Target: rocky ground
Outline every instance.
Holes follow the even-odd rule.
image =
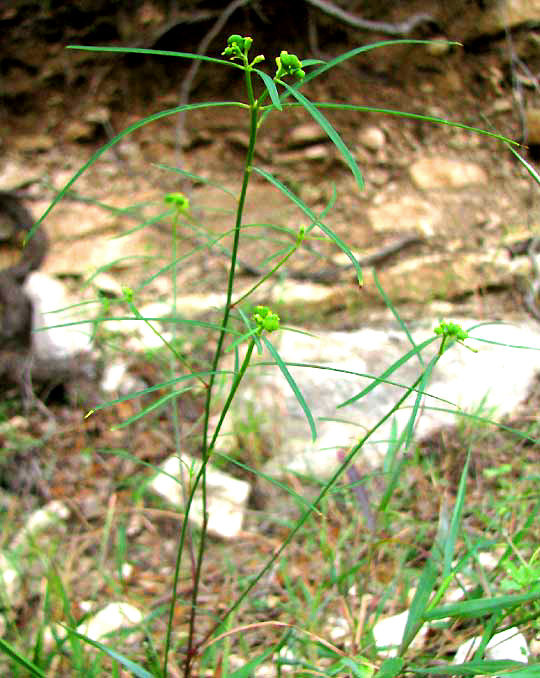
[[[482,319],[531,320],[525,294],[537,276],[528,247],[538,230],[538,186],[505,145],[489,137],[457,128],[373,112],[327,111],[327,115],[353,153],[364,176],[365,188],[360,191],[338,153],[303,110],[270,115],[260,132],[256,164],[274,174],[318,213],[324,209],[336,191],[337,200],[325,219],[361,260],[410,236],[408,243],[376,264],[382,287],[405,319],[466,316]],[[100,20],[57,6],[32,14],[28,2],[0,11],[0,23],[18,50],[3,60],[2,84],[0,190],[14,190],[36,217],[43,213],[54,196],[101,145],[142,117],[178,105],[188,72],[181,62],[93,54],[62,49],[66,43],[135,45],[160,49],[195,50],[221,12],[194,2],[193,24],[182,12],[169,14],[159,3],[143,2],[131,16],[103,14]],[[165,192],[183,190],[190,196],[191,218],[180,225],[177,247],[183,255],[230,228],[247,139],[247,119],[243,109],[193,110],[183,121],[167,116],[126,137],[85,172],[43,222],[51,241],[43,271],[70,291],[69,304],[106,297],[114,312],[121,310],[121,287],[132,286],[141,309],[160,302],[170,306],[172,287],[170,273],[151,277],[171,260],[171,226],[162,201]],[[393,45],[360,55],[305,87],[310,99],[405,111],[450,120],[503,135],[530,145],[517,150],[534,165],[540,65],[539,16],[532,3],[525,3],[532,14],[506,18],[509,34],[490,3],[449,3],[445,10],[428,1],[381,5],[379,18],[366,2],[346,10],[394,23],[424,12],[433,18],[418,28],[412,37],[457,40],[465,45]],[[110,597],[108,585],[97,585],[93,577],[105,507],[131,506],[138,466],[133,457],[108,455],[107,450],[123,449],[148,463],[159,463],[175,451],[172,423],[165,417],[118,430],[110,429],[137,412],[130,400],[82,422],[82,414],[104,396],[93,386],[70,401],[60,387],[48,385],[40,394],[54,416],[54,424],[42,412],[22,417],[16,390],[8,390],[0,437],[8,453],[1,480],[7,494],[3,505],[22,525],[25,513],[51,500],[67,501],[73,514],[66,579],[84,582],[77,598]],[[335,247],[316,240],[298,252],[279,281],[262,289],[258,299],[276,304],[284,322],[312,330],[348,330],[385,325],[390,315],[375,287],[370,265],[365,267],[365,286],[360,290]],[[301,34],[281,18],[287,7],[277,2],[264,14],[260,8],[237,12],[207,51],[217,57],[229,33],[252,34],[255,53],[265,52],[269,65],[280,49],[326,59],[358,45],[389,37],[383,33],[362,31],[302,3],[290,24],[312,27]],[[253,226],[240,251],[238,291],[255,282],[247,268],[264,269],[273,253],[291,241],[300,226],[310,226],[303,215],[275,189],[255,175],[248,196],[245,223]],[[161,564],[171,562],[178,520],[169,511],[143,518],[129,508],[128,533],[137,544],[136,568],[122,582],[145,609],[167,596],[170,571]],[[186,317],[210,317],[225,288],[227,257],[201,248],[177,267],[178,311]],[[128,363],[134,383],[152,385],[162,381],[166,363],[160,355],[148,361],[144,339],[128,340],[108,325],[99,338],[99,371],[118,360]],[[187,94],[189,102],[246,99],[237,73],[204,63]],[[264,554],[272,551],[286,532],[280,528],[251,537],[247,528],[236,552],[247,572],[252,568],[252,538]],[[189,442],[202,406],[196,396],[181,399],[181,420]],[[208,353],[207,338],[195,331],[181,337],[182,347],[203,363]],[[240,446],[264,460],[269,452],[250,430],[237,432]],[[17,624],[31,626],[33,598],[27,597],[17,610]],[[208,571],[208,586],[221,587],[223,574],[216,563]],[[212,182],[190,181],[159,165],[178,167]],[[33,43],[20,40],[24,27],[35,30]],[[269,507],[253,493],[250,508]],[[178,623],[184,625],[187,607],[178,610]],[[189,578],[181,591],[189,594]],[[276,21],[284,32],[276,36]]]

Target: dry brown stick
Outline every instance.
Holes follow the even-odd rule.
[[[383,33],[389,35],[400,35],[402,36],[410,34],[418,25],[435,22],[434,16],[424,13],[418,13],[402,22],[393,23],[387,22],[366,20],[355,15],[326,0],[305,0],[310,4],[345,23],[359,29],[369,31]]]

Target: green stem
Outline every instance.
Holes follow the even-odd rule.
[[[202,463],[200,471],[196,478],[186,507],[184,520],[178,545],[167,629],[163,674],[167,676],[168,657],[171,644],[172,628],[182,556],[186,537],[187,518],[194,494],[199,482],[201,482],[203,524],[200,539],[198,560],[193,586],[188,643],[184,671],[185,678],[190,678],[194,654],[194,630],[196,618],[196,608],[206,539],[207,517],[206,468],[212,448],[208,442],[212,395],[215,379],[222,353],[232,306],[232,300],[242,221],[249,181],[251,177],[257,130],[258,106],[253,94],[250,69],[246,69],[245,74],[250,110],[250,140],[245,162],[242,184],[237,206],[235,226],[227,287],[227,294],[222,323],[212,364],[212,373],[207,386],[203,424]],[[213,439],[215,443],[215,433]]]
[[[323,499],[334,486],[350,464],[357,453],[378,428],[394,414],[422,381],[424,374],[423,372],[399,400],[361,439],[353,448],[328,482],[322,489],[318,496],[305,511],[283,542],[233,604],[222,617],[220,621],[209,631],[201,642],[203,644],[216,633],[225,620],[237,609],[261,579],[270,569],[303,526],[316,508],[318,508]]]
[[[128,302],[128,306],[137,319],[143,321],[159,338],[168,349],[181,364],[188,369],[188,371],[193,373],[195,371],[187,359],[183,357],[165,337],[144,317],[141,314],[133,303],[134,302]],[[201,377],[197,377],[205,387],[207,386],[206,382]],[[175,309],[176,307],[176,302],[173,302]]]
[[[251,288],[244,294],[239,298],[235,300],[233,306],[236,306],[242,301],[249,296],[261,285],[268,279],[276,273],[278,269],[282,267],[290,257],[294,253],[298,250],[298,245],[294,245],[290,250],[280,262],[272,269],[266,274]]]

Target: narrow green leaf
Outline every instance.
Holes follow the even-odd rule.
[[[17,664],[25,669],[38,678],[47,678],[46,674],[42,672],[40,668],[20,654],[16,649],[0,637],[0,650]]]
[[[282,111],[283,110],[279,95],[273,79],[266,73],[258,69],[253,70],[260,76],[264,83],[269,95],[272,102],[278,111]]]
[[[469,446],[466,459],[460,480],[457,496],[448,534],[445,540],[443,567],[442,575],[443,579],[450,575],[455,554],[455,548],[461,524],[465,502],[467,481],[467,477],[470,461],[471,451],[471,447]]]
[[[486,417],[482,417],[462,410],[452,410],[426,405],[425,408],[427,410],[441,412],[455,415],[479,423],[492,425],[500,429],[511,433],[517,437],[531,442],[535,444],[540,443],[540,438],[533,438],[527,433],[517,429],[513,428],[495,420]]]
[[[122,139],[136,130],[152,122],[178,113],[183,111],[192,110],[209,107],[246,107],[238,102],[205,102],[207,103],[190,104],[162,111],[154,114],[136,122],[129,126],[96,151],[87,162],[82,165],[60,191],[49,205],[41,216],[35,223],[29,232],[26,239],[30,239],[35,231],[54,207],[63,197],[82,174],[94,164],[105,152],[116,144]]]
[[[164,163],[153,163],[155,167],[179,174],[196,182],[214,187],[236,199],[236,195],[233,192],[226,188],[221,184],[198,174],[176,167],[171,166]]]
[[[254,167],[253,169],[275,186],[304,212],[311,220],[315,224],[346,254],[354,267],[356,272],[359,285],[362,285],[362,271],[356,259],[350,249],[342,239],[320,220],[320,219],[301,199],[289,190],[286,186],[270,173],[258,167]]]
[[[322,365],[309,363],[301,363],[286,361],[284,364],[289,367],[302,367],[311,369],[322,370],[351,375],[366,378],[391,385],[406,390],[410,389],[409,385],[382,378],[382,377],[376,377],[371,374],[365,373]],[[435,395],[428,392],[421,391],[417,388],[412,388],[411,392],[421,393],[435,400],[447,403],[455,407],[457,412],[458,405],[441,397]],[[274,364],[263,361],[259,361],[254,363],[251,367],[266,366]],[[285,329],[312,337],[316,336],[306,332],[300,332],[294,329],[283,327]]]
[[[70,635],[74,635],[86,643],[98,649],[106,654],[114,660],[118,662],[138,678],[155,678],[155,677],[139,665],[128,659],[119,653],[107,647],[107,646],[80,633],[76,630],[65,625],[62,625]]]
[[[261,338],[287,381],[297,400],[305,414],[310,427],[312,437],[312,441],[315,441],[317,436],[315,423],[310,410],[297,385],[285,364],[272,344],[263,334]]]
[[[540,678],[540,664],[538,663],[531,665],[527,666],[520,662],[520,668],[509,666],[510,671],[497,673],[500,678]]]
[[[486,675],[509,676],[523,678],[536,677],[540,676],[540,665],[533,666],[524,668],[522,663],[509,660],[485,660],[483,661],[473,661],[462,664],[451,664],[435,666],[431,666],[427,668],[408,666],[407,670],[419,675],[466,676]],[[527,669],[536,669],[534,674],[520,675],[522,671],[527,671]],[[511,673],[503,673],[507,670],[511,670]]]
[[[226,370],[219,370],[215,372],[208,370],[209,371],[195,372],[168,380],[139,391],[96,405],[91,411],[92,413],[118,403],[145,395],[152,392],[190,379],[201,378],[215,374],[231,374],[231,372]]]
[[[398,654],[401,656],[413,640],[420,629],[425,620],[425,613],[431,596],[434,591],[436,578],[437,574],[435,564],[431,555],[430,555],[427,560],[421,574],[416,592],[410,606],[409,612],[400,647]]]
[[[327,63],[326,61],[318,59],[303,59],[301,60],[302,64],[302,67],[305,67],[319,64],[323,64]]]
[[[439,124],[469,131],[493,138],[506,143],[520,146],[519,142],[517,142],[503,135],[449,120],[433,116],[411,113],[404,111],[374,107],[349,104],[340,104],[332,102],[312,102],[313,105],[320,109],[353,110],[359,112],[377,113],[384,115],[389,115]]]
[[[375,268],[373,268],[373,276],[375,284],[387,307],[389,308],[411,344],[415,349],[417,345],[412,336],[405,322],[400,315],[396,307],[395,307],[383,288],[380,282]],[[418,352],[418,358],[421,365],[424,366],[424,361],[421,352]]]
[[[293,97],[307,110],[321,128],[324,130],[341,154],[349,167],[360,189],[365,189],[364,181],[362,175],[354,158],[336,130],[312,102],[297,90],[284,81],[282,83]]]
[[[319,68],[307,74],[301,84],[305,83],[321,75],[321,74],[354,57],[365,52],[389,46],[394,46],[406,44],[415,45],[432,44],[432,40],[396,39],[390,39],[381,41],[358,47],[348,51],[325,63]],[[448,45],[459,45],[462,43],[449,41]],[[303,64],[308,62],[301,61]]]
[[[454,618],[474,618],[492,614],[497,611],[507,611],[517,606],[531,601],[540,599],[540,589],[529,593],[512,595],[508,595],[463,601],[442,606],[429,611],[424,616],[424,620],[429,620],[442,619],[447,617]]]
[[[234,673],[229,674],[230,678],[251,678],[254,674],[255,669],[265,660],[273,654],[275,649],[274,647],[270,647],[270,648],[257,657],[251,660],[238,669],[233,672]]]
[[[521,156],[511,145],[507,144],[507,146],[511,152],[519,161],[526,169],[527,171],[536,183],[540,184],[540,176],[534,167]]]
[[[405,363],[432,343],[439,340],[437,336],[433,336],[421,343],[404,355],[383,372],[379,377],[375,377],[371,384],[364,389],[358,394],[338,405],[338,408],[344,407],[362,398],[373,390],[380,382],[385,380]],[[418,389],[418,393],[423,393],[422,389]]]
[[[274,485],[292,497],[296,501],[310,510],[319,514],[321,513],[315,506],[308,501],[301,495],[297,493],[290,487],[271,476],[264,473],[259,469],[256,469],[222,452],[214,451],[213,454],[225,459],[230,463],[263,479],[267,482]]]
[[[220,59],[192,53],[159,50],[143,48],[109,47],[101,46],[67,45],[66,49],[86,51],[119,53],[122,54],[133,53],[146,55],[169,56],[221,64],[243,70],[243,66],[235,63],[228,60]]]
[[[406,428],[405,449],[409,449],[413,438],[415,425],[422,401],[430,380],[433,369],[438,361],[440,356],[437,353],[430,361],[423,371],[422,377],[415,400]]]
[[[191,387],[187,387],[182,389],[171,392],[158,399],[137,413],[121,423],[112,427],[111,430],[113,431],[122,429],[128,426],[152,412],[161,408],[168,402],[185,392],[191,390]]]
[[[383,661],[378,671],[375,675],[375,678],[394,678],[400,674],[404,666],[405,662],[402,657],[392,657]]]

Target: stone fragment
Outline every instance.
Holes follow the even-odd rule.
[[[326,160],[332,157],[330,149],[327,144],[316,144],[298,150],[294,150],[277,154],[274,159],[277,164],[288,165],[295,165],[300,162],[305,161],[310,161],[312,162]]]
[[[421,190],[444,189],[455,189],[473,185],[485,185],[489,181],[486,172],[478,165],[451,159],[441,156],[426,157],[416,161],[410,168],[411,177],[415,185]]]
[[[291,471],[326,479],[337,467],[339,449],[350,447],[386,415],[404,393],[401,387],[381,382],[370,393],[342,408],[337,407],[361,392],[377,376],[399,360],[410,350],[411,346],[404,334],[389,327],[376,329],[367,327],[354,332],[332,332],[313,337],[284,331],[273,341],[309,407],[315,420],[318,436],[313,443],[305,414],[278,368],[265,368],[246,388],[249,403],[260,405],[269,421],[279,420],[280,425],[271,431],[274,454],[263,471],[278,477]],[[425,439],[440,428],[454,425],[461,411],[472,412],[499,420],[514,411],[525,398],[540,367],[540,353],[535,350],[521,350],[510,346],[540,347],[540,331],[534,323],[515,325],[496,324],[478,327],[471,332],[471,336],[500,344],[470,339],[465,342],[478,349],[478,354],[457,345],[437,363],[427,388],[426,406],[416,423],[415,440]],[[364,444],[358,460],[362,468],[379,467],[387,450],[387,441],[391,435],[391,421],[386,421],[372,438]],[[388,377],[395,384],[412,385],[422,370],[416,355]],[[400,433],[407,426],[415,397],[412,393],[393,417]],[[428,326],[411,331],[417,345],[430,337],[439,320],[434,317]],[[242,384],[232,415],[240,423],[246,408]],[[422,356],[426,364],[433,357],[440,343],[436,341],[423,351]],[[465,329],[476,324],[471,318],[460,321]],[[298,364],[318,365],[324,369],[294,366]],[[451,404],[441,405],[441,398]],[[442,406],[451,412],[438,411]]]
[[[0,551],[0,601],[4,600],[4,595],[11,606],[17,606],[22,602],[21,595],[22,588],[21,575],[19,571],[11,564],[9,559],[4,553]]]
[[[231,539],[237,536],[241,531],[250,490],[250,486],[247,482],[234,478],[208,464],[207,470],[208,530],[210,534],[225,539]],[[162,471],[156,475],[150,486],[157,493],[176,506],[182,507],[184,503],[181,476],[187,489],[200,469],[200,461],[183,454],[180,460],[177,456],[171,457],[163,463],[161,467]],[[202,498],[199,485],[190,509],[189,518],[193,523],[200,527],[203,521],[202,504]]]
[[[76,120],[69,123],[66,127],[64,134],[66,140],[72,142],[85,142],[92,141],[95,137],[96,131],[96,127],[94,124],[78,120]]]
[[[144,389],[146,385],[143,381],[130,374],[127,363],[119,360],[107,365],[104,369],[100,384],[100,388],[103,393],[108,396],[115,394],[120,396],[124,396],[135,393]]]
[[[439,210],[428,202],[413,195],[405,195],[398,199],[368,208],[368,216],[373,228],[377,232],[418,232],[427,237],[432,236],[441,217]]]
[[[55,140],[52,136],[44,134],[36,134],[34,135],[21,135],[16,137],[14,141],[16,148],[20,151],[24,153],[43,152],[51,150],[55,144]]]
[[[87,307],[81,307],[77,300],[71,298],[63,284],[56,279],[42,272],[33,272],[27,279],[24,285],[24,290],[33,304],[33,317],[32,350],[36,360],[45,367],[53,363],[63,364],[89,353],[92,347],[91,341],[93,326],[88,320],[88,311]],[[86,308],[86,315],[81,309]]]
[[[291,149],[300,148],[311,145],[318,144],[323,141],[328,141],[328,137],[326,133],[318,124],[309,122],[297,126],[292,129],[285,139],[286,146]]]
[[[76,628],[78,632],[95,641],[106,641],[106,636],[119,630],[140,624],[143,619],[143,614],[139,609],[130,604],[123,602],[111,602],[97,613],[87,619]],[[58,624],[54,626],[54,631],[50,628],[45,629],[43,641],[45,647],[49,652],[56,644],[55,636],[61,640],[68,634],[64,627]],[[129,634],[130,642],[140,642],[141,634]],[[80,607],[85,607],[83,602]]]
[[[138,625],[142,620],[144,616],[139,609],[125,602],[111,602],[104,608],[84,622],[78,627],[78,631],[92,639],[98,641],[104,638],[106,635],[126,627]]]
[[[426,46],[426,50],[431,56],[440,57],[447,55],[450,51],[452,47],[449,42],[447,38],[443,37],[436,37],[432,38]]]
[[[53,500],[41,508],[33,512],[28,518],[24,526],[15,536],[10,544],[10,548],[17,549],[24,547],[39,533],[54,527],[62,529],[65,527],[65,523],[70,515],[70,510],[66,504],[57,500]]]
[[[373,629],[373,634],[378,654],[382,657],[395,657],[401,643],[405,629],[409,612],[405,612],[383,619],[377,622]],[[411,645],[416,648],[422,647],[428,628],[427,624],[424,624],[415,637]]]
[[[375,152],[383,148],[385,144],[386,140],[385,134],[383,130],[374,126],[370,126],[365,128],[364,128],[359,132],[358,139],[359,143],[370,151]]]
[[[484,35],[491,35],[510,30],[515,27],[530,22],[538,22],[540,19],[540,0],[500,0],[496,2],[486,3],[486,7],[481,11],[479,15],[474,21],[469,17],[465,25],[466,30],[465,37],[469,39]]]
[[[11,158],[5,158],[0,173],[0,183],[3,191],[10,191],[15,190],[27,184],[31,184],[40,180],[40,177],[34,165],[32,164],[19,162]]]
[[[517,628],[513,627],[494,635],[490,640],[486,647],[485,653],[485,659],[492,660],[510,660],[525,663],[527,663],[530,652],[525,637],[521,634]],[[459,646],[454,659],[454,664],[462,664],[471,660],[481,641],[481,636],[477,636],[469,639]]]
[[[526,110],[525,119],[527,134],[527,143],[531,146],[540,146],[540,109],[530,108]]]

